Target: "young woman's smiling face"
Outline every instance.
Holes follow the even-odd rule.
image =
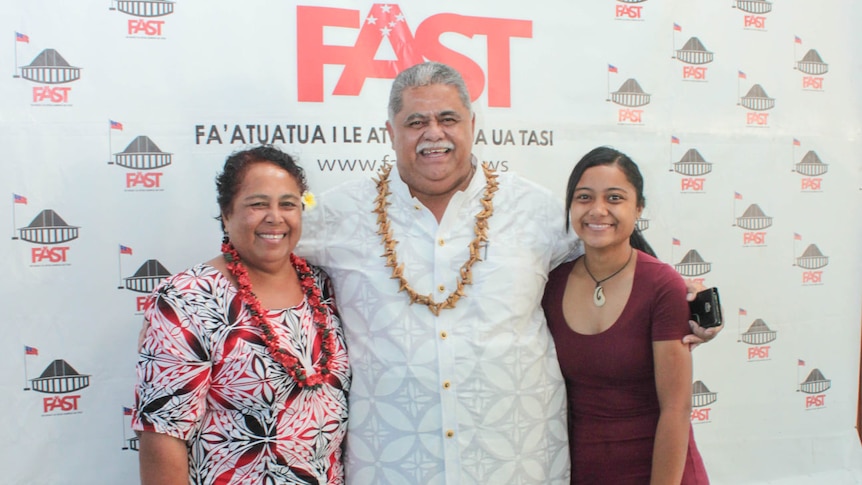
[[[629,239],[642,212],[643,207],[638,205],[638,199],[636,189],[628,180],[624,172],[615,164],[594,166],[585,170],[576,186],[570,210],[571,225],[586,247],[602,249],[629,244]]]

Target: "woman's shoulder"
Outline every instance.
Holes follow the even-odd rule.
[[[684,288],[685,284],[683,277],[679,274],[673,266],[660,260],[657,258],[641,251],[638,251],[638,275],[647,280],[652,284],[662,285],[663,284],[676,283],[680,285]]]
[[[552,269],[549,275],[549,279],[554,279],[562,277],[567,277],[571,271],[576,262],[579,257],[572,260],[564,262],[557,266],[556,268]]]
[[[220,270],[210,261],[197,264],[182,271],[172,274],[160,281],[154,291],[155,294],[175,293],[180,294],[191,291],[196,292],[204,291],[211,293],[215,293],[218,288],[222,288],[230,283]]]

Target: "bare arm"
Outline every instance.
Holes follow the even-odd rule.
[[[651,485],[668,484],[679,485],[683,475],[688,445],[691,408],[691,390],[692,368],[691,354],[687,345],[679,341],[671,340],[653,342],[656,387],[660,409],[660,415],[657,427],[653,451]]]
[[[189,469],[187,445],[185,441],[163,434],[151,432],[141,432],[139,457],[141,485],[189,485]]]

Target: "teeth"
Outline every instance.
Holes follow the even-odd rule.
[[[261,234],[260,236],[261,238],[275,240],[284,238],[284,234]]]
[[[442,148],[438,149],[427,149],[422,151],[423,154],[431,154],[444,153],[448,152],[448,148]]]

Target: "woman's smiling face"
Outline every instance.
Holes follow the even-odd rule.
[[[302,195],[300,186],[292,175],[285,170],[267,161],[251,163],[242,177],[228,212],[222,214],[226,232],[245,265],[253,269],[264,269],[268,266],[284,264],[300,239],[302,230]]]

